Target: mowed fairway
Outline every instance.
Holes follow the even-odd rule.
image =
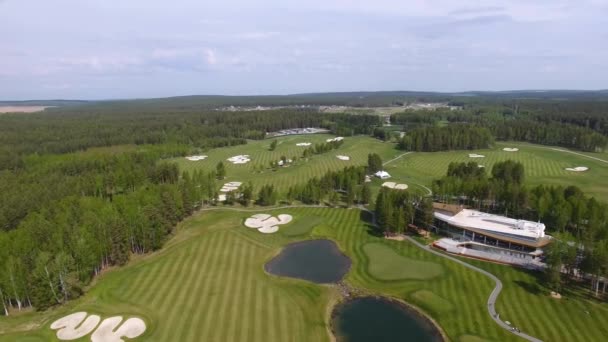
[[[458,264],[427,252],[407,242],[391,241],[376,236],[363,218],[367,214],[355,209],[300,208],[296,209],[262,209],[245,212],[221,210],[199,212],[179,226],[178,232],[162,251],[135,259],[126,267],[108,272],[99,278],[91,291],[82,298],[55,310],[38,314],[32,313],[0,319],[0,341],[53,341],[54,332],[48,328],[52,321],[69,313],[82,310],[99,314],[103,317],[114,315],[140,316],[149,327],[139,341],[330,341],[327,328],[331,306],[337,298],[337,290],[333,287],[271,276],[263,271],[263,265],[285,245],[291,242],[309,238],[331,238],[354,261],[345,282],[369,292],[394,296],[416,305],[438,322],[452,341],[516,341],[515,336],[498,327],[487,314],[486,300],[494,285],[489,279]],[[546,293],[531,293],[526,287],[528,274],[516,269],[490,265],[491,270],[505,279],[505,297],[499,297],[498,310],[528,333],[547,341],[571,340],[575,331],[584,330],[585,341],[602,341],[607,331],[601,326],[608,316],[605,305],[575,297],[569,298],[562,308],[559,302],[550,302]],[[270,236],[242,226],[244,219],[257,212],[292,214],[294,218],[293,224],[315,218],[316,225],[309,234],[289,238],[286,229]],[[402,273],[399,279],[384,282],[369,272],[370,266],[378,261],[390,264],[397,270],[381,270],[377,272]],[[569,310],[583,310],[589,310],[590,315],[568,315]],[[427,268],[412,267],[408,260],[426,264]],[[563,333],[564,329],[572,329],[573,333]]]
[[[584,156],[608,160],[607,153],[584,153],[578,154],[555,150],[553,147],[521,143],[499,142],[491,149],[467,151],[434,152],[430,153],[419,152],[407,153],[397,150],[394,144],[381,142],[368,136],[346,137],[344,143],[339,149],[311,157],[307,161],[300,158],[305,147],[295,146],[300,142],[320,143],[333,136],[323,134],[319,135],[302,135],[277,138],[279,143],[275,151],[268,151],[271,140],[251,141],[246,145],[215,149],[203,154],[210,156],[206,160],[193,162],[182,158],[169,159],[177,162],[181,170],[201,169],[207,171],[213,170],[219,161],[224,161],[227,168],[227,178],[218,182],[218,190],[223,183],[233,181],[252,181],[257,190],[263,184],[272,184],[281,192],[285,193],[290,186],[303,183],[313,177],[318,177],[331,170],[339,170],[346,166],[367,164],[367,154],[378,153],[385,162],[389,161],[385,168],[392,176],[391,181],[408,184],[410,191],[425,194],[429,192],[423,186],[430,187],[433,180],[444,176],[450,162],[466,162],[473,161],[485,166],[489,174],[494,163],[510,159],[521,163],[525,166],[526,182],[530,185],[576,185],[588,194],[604,201],[608,201],[608,182],[602,180],[608,179],[608,163]],[[275,172],[269,169],[270,161],[278,161],[283,156],[288,158],[297,157],[295,165],[278,168]],[[235,165],[225,159],[240,154],[248,154],[253,159],[249,164]],[[587,166],[590,170],[583,172],[572,172],[564,169],[578,166]],[[372,186],[376,191],[384,181],[374,178]],[[519,147],[519,152],[504,152],[503,147]],[[351,157],[349,161],[338,160],[335,155],[346,155]],[[486,158],[470,158],[469,153],[481,154]]]
[[[493,165],[498,162],[510,159],[524,164],[527,185],[534,185],[542,184],[549,185],[575,185],[579,187],[586,193],[603,201],[608,201],[608,163],[571,153],[554,150],[550,147],[528,144],[498,142],[493,149],[466,151],[459,151],[424,153],[419,152],[410,154],[388,165],[386,169],[390,174],[398,177],[406,182],[418,183],[430,186],[433,180],[445,175],[450,162],[467,162],[472,161],[484,166],[489,174]],[[581,172],[566,171],[565,168],[583,166],[589,167],[589,171]],[[508,152],[501,150],[505,147],[514,147],[519,148],[518,152]],[[606,155],[602,153],[593,154],[587,153],[589,156],[602,159]],[[486,158],[469,158],[470,153],[481,154]]]
[[[323,134],[316,135],[300,135],[277,138],[278,144],[274,152],[269,150],[272,139],[257,141],[251,141],[246,145],[214,149],[203,154],[208,156],[206,160],[193,162],[182,158],[170,159],[177,162],[181,170],[193,170],[197,168],[207,171],[214,170],[218,162],[223,161],[227,170],[227,178],[223,181],[218,181],[219,185],[231,181],[252,181],[257,190],[264,184],[273,184],[280,192],[286,192],[290,186],[303,183],[314,177],[319,177],[328,171],[340,170],[347,166],[358,165],[366,165],[368,153],[377,152],[385,161],[403,153],[394,148],[394,144],[382,142],[367,136],[345,137],[343,145],[339,148],[325,153],[313,156],[307,160],[301,159],[302,153],[307,147],[295,146],[300,142],[321,143],[335,136]],[[275,171],[270,170],[270,161],[280,161],[282,155],[288,159],[297,158],[296,163],[287,167],[280,167]],[[246,164],[235,165],[225,159],[237,155],[250,155],[252,161]],[[336,155],[343,155],[351,157],[348,161],[339,160]],[[260,168],[264,168],[262,172],[258,172]]]

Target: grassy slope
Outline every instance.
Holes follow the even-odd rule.
[[[394,144],[387,143],[368,137],[346,137],[342,146],[338,149],[311,157],[308,161],[299,159],[306,147],[299,147],[295,144],[302,142],[320,143],[334,136],[322,134],[318,135],[302,135],[277,138],[279,143],[275,151],[269,151],[269,147],[272,140],[251,141],[246,145],[215,149],[205,153],[209,158],[203,161],[192,162],[182,158],[172,159],[177,162],[182,170],[189,170],[200,168],[206,171],[212,171],[219,161],[224,161],[227,169],[227,178],[223,181],[218,181],[218,187],[225,182],[234,181],[252,181],[257,189],[263,184],[272,184],[281,191],[286,192],[290,186],[303,183],[310,178],[321,175],[330,170],[340,170],[347,166],[367,164],[367,155],[372,152],[378,153],[385,160],[389,160],[402,153],[394,148]],[[295,165],[272,171],[268,169],[270,161],[279,161],[282,155],[290,159],[294,156],[298,158]],[[253,160],[249,163],[242,165],[234,165],[225,159],[240,154],[249,154]],[[345,155],[351,157],[349,161],[338,160],[335,155]],[[258,173],[253,171],[256,166],[264,166],[264,172]]]
[[[78,309],[100,314],[104,317],[117,314],[138,315],[145,319],[149,327],[143,340],[160,341],[172,340],[187,341],[328,341],[325,324],[328,306],[336,297],[332,288],[295,280],[283,279],[265,274],[262,265],[285,244],[305,237],[290,238],[283,234],[264,235],[242,226],[242,220],[250,214],[223,211],[200,213],[182,223],[177,234],[162,251],[134,260],[124,268],[106,273],[86,296],[68,305],[47,313],[32,313],[0,319],[0,332],[15,329],[21,324],[39,322],[42,328],[25,333],[4,334],[0,341],[46,341],[52,339],[53,333],[47,326],[55,319]],[[506,341],[515,339],[490,320],[485,305],[493,285],[490,280],[459,265],[426,252],[406,242],[389,241],[373,236],[358,210],[315,208],[279,210],[294,215],[294,224],[313,216],[325,219],[308,236],[333,238],[354,262],[346,280],[355,286],[401,298],[420,307],[438,321],[451,339],[457,341],[489,340]],[[607,332],[602,323],[608,316],[606,305],[574,296],[560,302],[552,301],[543,293],[529,291],[536,280],[528,273],[508,267],[479,263],[505,280],[505,289],[496,305],[503,318],[509,319],[523,330],[547,341],[571,341],[582,335],[586,341],[601,341]],[[370,243],[390,249],[392,253],[383,253],[386,262],[401,266],[394,259],[408,258],[436,265],[444,272],[433,279],[381,281],[369,274],[370,258],[378,255],[364,250]],[[404,270],[416,271],[404,263]],[[583,308],[590,311],[590,315],[580,313]]]
[[[511,159],[522,162],[525,168],[528,184],[578,185],[583,191],[604,201],[608,201],[608,182],[597,182],[608,177],[608,164],[581,156],[552,150],[544,146],[521,143],[504,143],[500,142],[493,149],[470,151],[458,151],[408,154],[386,166],[386,170],[394,177],[390,181],[408,183],[411,190],[426,193],[419,185],[430,186],[432,180],[444,175],[450,162],[461,162],[474,161],[486,166],[489,171],[495,162]],[[228,175],[225,181],[252,181],[257,188],[264,184],[274,184],[281,191],[286,191],[290,186],[303,183],[308,179],[320,175],[329,170],[338,170],[349,165],[366,165],[368,153],[376,152],[386,161],[404,153],[394,148],[394,144],[384,143],[366,136],[347,137],[344,144],[340,149],[314,156],[309,161],[301,160],[296,165],[274,171],[266,170],[260,174],[253,171],[254,165],[262,165],[267,168],[271,160],[279,160],[282,155],[291,158],[295,156],[299,158],[305,148],[295,146],[299,142],[324,142],[330,135],[301,135],[278,138],[279,144],[275,151],[268,151],[271,140],[252,141],[247,145],[216,149],[205,153],[210,157],[205,161],[191,162],[183,158],[172,159],[184,170],[191,170],[197,167],[210,172],[221,159],[226,162]],[[254,160],[247,165],[234,165],[224,160],[237,154],[250,154]],[[590,167],[589,171],[580,173],[565,171],[566,167],[585,166]],[[518,147],[521,151],[512,153],[501,151],[506,146]],[[484,158],[469,158],[468,153],[477,153],[487,156]],[[337,160],[336,155],[347,155],[351,157],[350,161]],[[372,185],[376,190],[383,181],[374,178]],[[605,154],[590,154],[598,158],[604,158]],[[225,182],[218,182],[218,188]]]
[[[577,185],[586,193],[604,201],[608,201],[608,182],[597,181],[608,177],[608,164],[573,154],[552,150],[543,146],[519,143],[501,143],[496,144],[494,149],[467,151],[459,151],[424,153],[414,153],[390,164],[386,169],[390,174],[406,180],[406,182],[424,184],[428,186],[432,181],[444,175],[450,162],[463,162],[474,161],[486,167],[489,172],[495,163],[509,159],[522,162],[526,173],[527,183],[531,185],[543,184],[552,185]],[[565,171],[566,167],[586,166],[591,169],[586,172],[575,172]],[[508,146],[520,148],[519,152],[506,152],[501,149]],[[486,158],[468,158],[469,153],[483,154]],[[597,154],[596,157],[601,158],[603,154]]]

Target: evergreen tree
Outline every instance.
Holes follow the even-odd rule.
[[[218,179],[224,179],[226,175],[226,171],[224,163],[221,160],[216,166],[216,175]]]

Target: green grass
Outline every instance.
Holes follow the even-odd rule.
[[[608,201],[608,182],[602,182],[601,179],[608,179],[608,163],[606,163],[570,153],[552,150],[548,147],[522,143],[502,143],[496,143],[495,148],[483,150],[422,153],[412,153],[388,165],[386,169],[390,174],[409,184],[421,184],[429,186],[433,180],[444,176],[450,162],[465,162],[474,161],[486,167],[488,174],[495,163],[509,159],[521,162],[524,166],[527,184],[534,185],[542,184],[567,186],[575,185],[581,188],[586,193],[604,201]],[[565,171],[566,167],[586,166],[590,168],[587,172],[578,172]],[[501,149],[505,147],[516,147],[521,149],[517,152],[506,152]],[[469,153],[483,154],[486,158],[469,158]],[[600,159],[605,155],[597,153],[599,154],[587,154]]]
[[[441,275],[443,271],[442,267],[438,264],[430,262],[419,261],[414,259],[407,258],[398,254],[392,249],[385,244],[379,243],[369,243],[364,245],[363,249],[369,261],[368,270],[372,276],[380,280],[397,280],[414,279],[418,280],[431,279]]]
[[[432,254],[407,242],[386,240],[376,235],[362,218],[366,214],[354,209],[302,208],[276,210],[262,209],[258,211],[274,214],[284,213],[293,215],[295,226],[312,218],[322,218],[323,222],[313,228],[311,233],[294,238],[282,233],[267,235],[242,226],[243,220],[251,214],[226,211],[200,212],[180,224],[177,232],[164,249],[150,255],[137,257],[125,267],[107,272],[98,278],[92,289],[83,297],[66,305],[44,313],[32,313],[0,318],[0,341],[50,341],[55,333],[48,328],[53,320],[78,310],[99,314],[104,318],[113,315],[140,316],[147,322],[148,329],[140,341],[328,341],[327,325],[330,306],[337,298],[333,287],[266,275],[262,266],[288,243],[308,238],[330,237],[352,259],[353,264],[345,280],[351,285],[372,292],[396,297],[416,305],[438,322],[452,341],[516,341],[515,336],[498,327],[487,314],[486,301],[494,283],[486,277],[451,261]],[[470,261],[487,269],[503,279],[505,287],[496,306],[502,317],[509,320],[525,332],[547,341],[603,341],[608,332],[605,322],[608,317],[608,306],[574,292],[560,301],[549,298],[543,289],[535,286],[537,280],[534,274],[510,267]],[[419,279],[381,281],[370,272],[370,261],[379,258],[381,262],[408,269],[407,275],[417,275]],[[428,270],[407,265],[409,261],[431,265],[441,270],[435,277],[428,279]]]
[[[285,226],[281,226],[280,232],[285,235],[290,237],[294,236],[305,235],[309,234],[315,227],[323,222],[323,218],[316,216],[311,216],[301,220],[296,220],[296,221]]]
[[[300,158],[306,147],[299,147],[295,144],[302,142],[320,143],[335,136],[323,134],[316,135],[305,135],[289,136],[277,138],[278,145],[275,151],[269,151],[270,144],[273,139],[257,141],[249,141],[248,145],[243,145],[216,149],[203,153],[209,157],[203,161],[192,162],[182,158],[175,158],[169,160],[177,162],[181,170],[188,170],[201,169],[207,171],[214,170],[219,161],[224,161],[228,173],[226,179],[218,182],[218,190],[223,183],[231,181],[252,182],[257,190],[263,185],[272,183],[280,192],[286,192],[290,186],[301,184],[314,177],[320,177],[328,171],[340,170],[347,166],[359,166],[367,164],[367,155],[372,152],[378,153],[385,161],[397,156],[402,153],[394,148],[394,144],[381,142],[368,136],[346,137],[342,146],[338,149],[314,156],[306,160]],[[282,155],[288,158],[297,157],[296,163],[287,167],[281,167],[274,171],[269,169],[270,161],[279,161]],[[251,156],[252,161],[246,164],[234,165],[225,159],[239,154],[247,154]],[[336,155],[345,155],[350,157],[350,161],[344,161],[337,159]],[[265,169],[262,173],[255,171],[261,166]]]
[[[266,184],[272,184],[284,193],[293,185],[300,184],[313,177],[318,177],[330,170],[339,170],[346,166],[355,165],[366,165],[368,153],[378,153],[386,162],[404,153],[395,149],[395,144],[382,142],[367,136],[346,137],[343,145],[338,149],[320,155],[316,155],[307,160],[299,160],[304,148],[295,145],[299,142],[319,143],[332,135],[302,135],[277,138],[279,143],[275,151],[268,151],[271,140],[251,141],[246,145],[215,149],[205,153],[209,158],[203,161],[191,162],[183,158],[170,159],[177,162],[182,170],[201,169],[207,171],[213,170],[219,161],[224,161],[227,168],[227,178],[217,184],[219,189],[223,183],[231,181],[252,181],[257,189]],[[444,176],[450,162],[463,162],[474,161],[485,166],[489,173],[495,163],[509,159],[521,162],[525,168],[527,183],[531,185],[545,184],[552,185],[577,185],[586,193],[604,201],[608,201],[608,182],[597,181],[608,178],[608,163],[565,152],[553,150],[549,147],[524,143],[509,143],[499,142],[491,149],[468,151],[456,151],[427,153],[417,152],[406,155],[388,164],[385,168],[392,176],[391,181],[409,184],[411,192],[427,193],[423,186],[430,187],[433,180]],[[278,161],[282,155],[288,158],[296,156],[298,160],[294,165],[273,171],[268,168],[270,161]],[[238,154],[249,154],[253,161],[244,165],[234,165],[225,159]],[[566,167],[587,166],[591,170],[581,173],[566,171]],[[582,153],[593,157],[608,160],[605,153]],[[378,190],[383,181],[375,178],[371,184],[374,191]],[[503,147],[516,147],[521,150],[517,152],[504,152]],[[351,157],[351,161],[340,161],[335,155],[346,155]],[[483,154],[486,158],[468,158],[469,153]],[[265,167],[263,172],[255,172],[256,165]]]

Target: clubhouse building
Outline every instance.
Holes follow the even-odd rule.
[[[543,248],[551,242],[551,237],[545,234],[545,225],[539,222],[515,219],[468,209],[461,206],[438,203],[434,203],[434,224],[431,228],[437,233],[448,236],[435,242],[434,246],[452,253],[499,262],[531,267],[542,267],[541,257],[543,253]]]

